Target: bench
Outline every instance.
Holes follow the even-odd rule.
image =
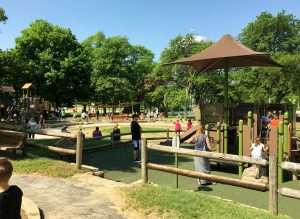
[[[24,144],[27,138],[27,134],[22,132],[11,131],[7,130],[0,130],[0,150],[3,151],[12,151],[16,154],[16,150],[22,150],[24,146]]]

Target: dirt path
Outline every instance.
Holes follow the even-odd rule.
[[[42,211],[45,219],[88,219],[109,218],[113,219],[134,218],[142,218],[144,217],[134,212],[126,211],[124,209],[125,203],[120,189],[129,186],[123,183],[116,182],[87,174],[80,174],[82,175],[77,175],[70,179],[65,179],[34,175],[27,176],[21,175],[16,175],[12,177],[11,184],[17,184],[23,191],[24,195],[33,200]]]

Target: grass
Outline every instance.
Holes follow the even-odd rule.
[[[76,166],[63,161],[50,159],[48,158],[32,158],[25,156],[18,155],[17,159],[12,160],[12,162],[14,169],[14,173],[19,174],[35,174],[53,177],[57,177],[64,178],[70,177],[78,173],[83,173],[88,171],[86,170],[80,170],[76,169]],[[10,154],[6,152],[0,152],[0,156],[11,158],[11,154]]]
[[[105,172],[105,178],[126,183],[131,183],[141,179],[140,165],[132,162],[133,156],[133,149],[130,147],[123,147],[121,148],[117,148],[84,154],[83,161],[84,164],[98,167]],[[222,184],[212,185],[196,191],[197,187],[196,179],[182,176],[179,176],[179,190],[196,190],[195,194],[215,196],[230,200],[247,205],[262,209],[268,210],[268,192],[263,192]],[[288,215],[294,218],[299,218],[300,213],[299,200],[279,195],[279,213]],[[153,170],[149,170],[149,180],[152,182],[161,186],[175,187],[175,181],[176,175]],[[168,154],[149,151],[148,157],[149,162],[174,167],[174,156]],[[220,168],[213,164],[212,165],[212,174],[225,176],[233,178],[238,178],[238,168],[235,166],[222,164]],[[179,168],[194,171],[194,164],[193,157],[187,156],[179,156]],[[300,180],[283,183],[280,187],[285,187],[299,189],[300,187]]]
[[[131,188],[126,190],[129,206],[138,210],[143,209],[143,211],[146,215],[153,214],[153,212],[159,216],[165,218],[180,218],[184,219],[195,218],[205,218],[218,219],[236,218],[240,219],[247,218],[251,219],[256,218],[288,218],[285,216],[273,216],[266,212],[256,209],[246,207],[233,203],[211,197],[203,194],[199,194],[188,191],[178,190],[168,187],[159,187],[150,185]]]

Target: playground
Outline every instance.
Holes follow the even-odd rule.
[[[279,49],[277,56],[271,57],[273,50],[263,52],[264,47],[251,49],[242,34],[238,35],[240,42],[227,33],[217,42],[198,41],[192,34],[176,37],[163,52],[160,62],[155,63],[150,50],[131,45],[127,38],[122,39],[96,35],[79,44],[75,39],[62,45],[60,39],[44,45],[48,38],[43,38],[36,43],[30,42],[30,35],[44,36],[49,34],[35,34],[40,27],[48,26],[51,35],[52,25],[40,19],[41,25],[22,33],[28,33],[29,37],[16,39],[16,53],[24,59],[18,70],[20,78],[16,83],[10,76],[14,69],[7,72],[0,88],[0,156],[7,157],[12,161],[15,173],[11,182],[20,186],[24,192],[24,200],[28,199],[35,210],[34,218],[26,211],[28,202],[22,205],[23,219],[54,218],[108,218],[219,218],[299,218],[300,212],[300,126],[298,114],[300,108],[299,89],[292,82],[297,80],[299,57],[291,57]],[[193,209],[186,216],[176,211],[180,206]],[[288,51],[293,55],[300,51]],[[285,17],[285,11],[278,15]],[[53,37],[61,33],[57,30]],[[289,15],[286,20],[294,17]],[[62,51],[55,50],[62,47]],[[276,84],[277,80],[283,83]]]
[[[84,151],[82,155],[82,164],[95,167],[104,172],[104,177],[109,180],[122,183],[129,184],[140,181],[141,177],[141,165],[137,163],[132,162],[132,148],[129,134],[120,137],[122,144],[115,144],[112,149],[110,134],[114,123],[99,123],[99,124],[80,126],[86,138],[83,142],[83,148],[93,148],[93,150]],[[178,188],[184,190],[193,190],[193,191],[207,194],[262,209],[268,209],[268,200],[269,192],[262,192],[228,185],[219,183],[217,185],[213,185],[201,188],[197,188],[197,184],[195,179],[182,176],[178,176]],[[174,124],[169,122],[161,123],[147,123],[140,123],[144,131],[143,137],[151,139],[149,142],[158,143],[174,136],[176,132],[172,132]],[[62,158],[57,151],[48,151],[44,148],[31,147],[34,144],[54,145],[60,139],[57,137],[49,137],[46,135],[37,135],[35,140],[28,141],[31,146],[26,149],[27,152],[41,156],[45,156],[54,159],[60,159]],[[176,175],[153,170],[149,170],[149,182],[163,186],[177,188]],[[239,179],[239,166],[231,164],[223,164],[220,166],[215,162],[211,162],[212,175],[228,177],[235,179]],[[174,155],[152,151],[149,151],[148,158],[148,162],[171,167],[176,167],[176,159]],[[282,196],[279,196],[279,212],[296,218],[299,213],[297,209],[298,200]],[[181,155],[178,158],[178,168],[193,171],[194,169],[194,162],[193,157]],[[291,175],[286,174],[285,182],[280,185],[292,189],[299,189],[299,180],[291,181]],[[107,140],[103,139],[97,141],[91,138],[91,133],[95,126],[99,126],[104,136],[108,136]],[[126,134],[129,129],[129,122],[121,124],[121,133]],[[68,157],[62,157],[68,162],[76,162],[76,157],[73,155]],[[183,144],[179,147],[187,149],[194,149],[193,145]],[[78,126],[73,128],[69,126],[68,130],[73,134],[78,131]],[[60,133],[60,128],[52,129],[53,132]],[[242,196],[239,194],[246,194]],[[110,145],[109,147],[104,145]]]

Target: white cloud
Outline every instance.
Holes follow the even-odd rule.
[[[211,40],[204,36],[199,35],[195,35],[194,38],[195,40],[199,42],[202,41],[207,42],[211,41]]]

